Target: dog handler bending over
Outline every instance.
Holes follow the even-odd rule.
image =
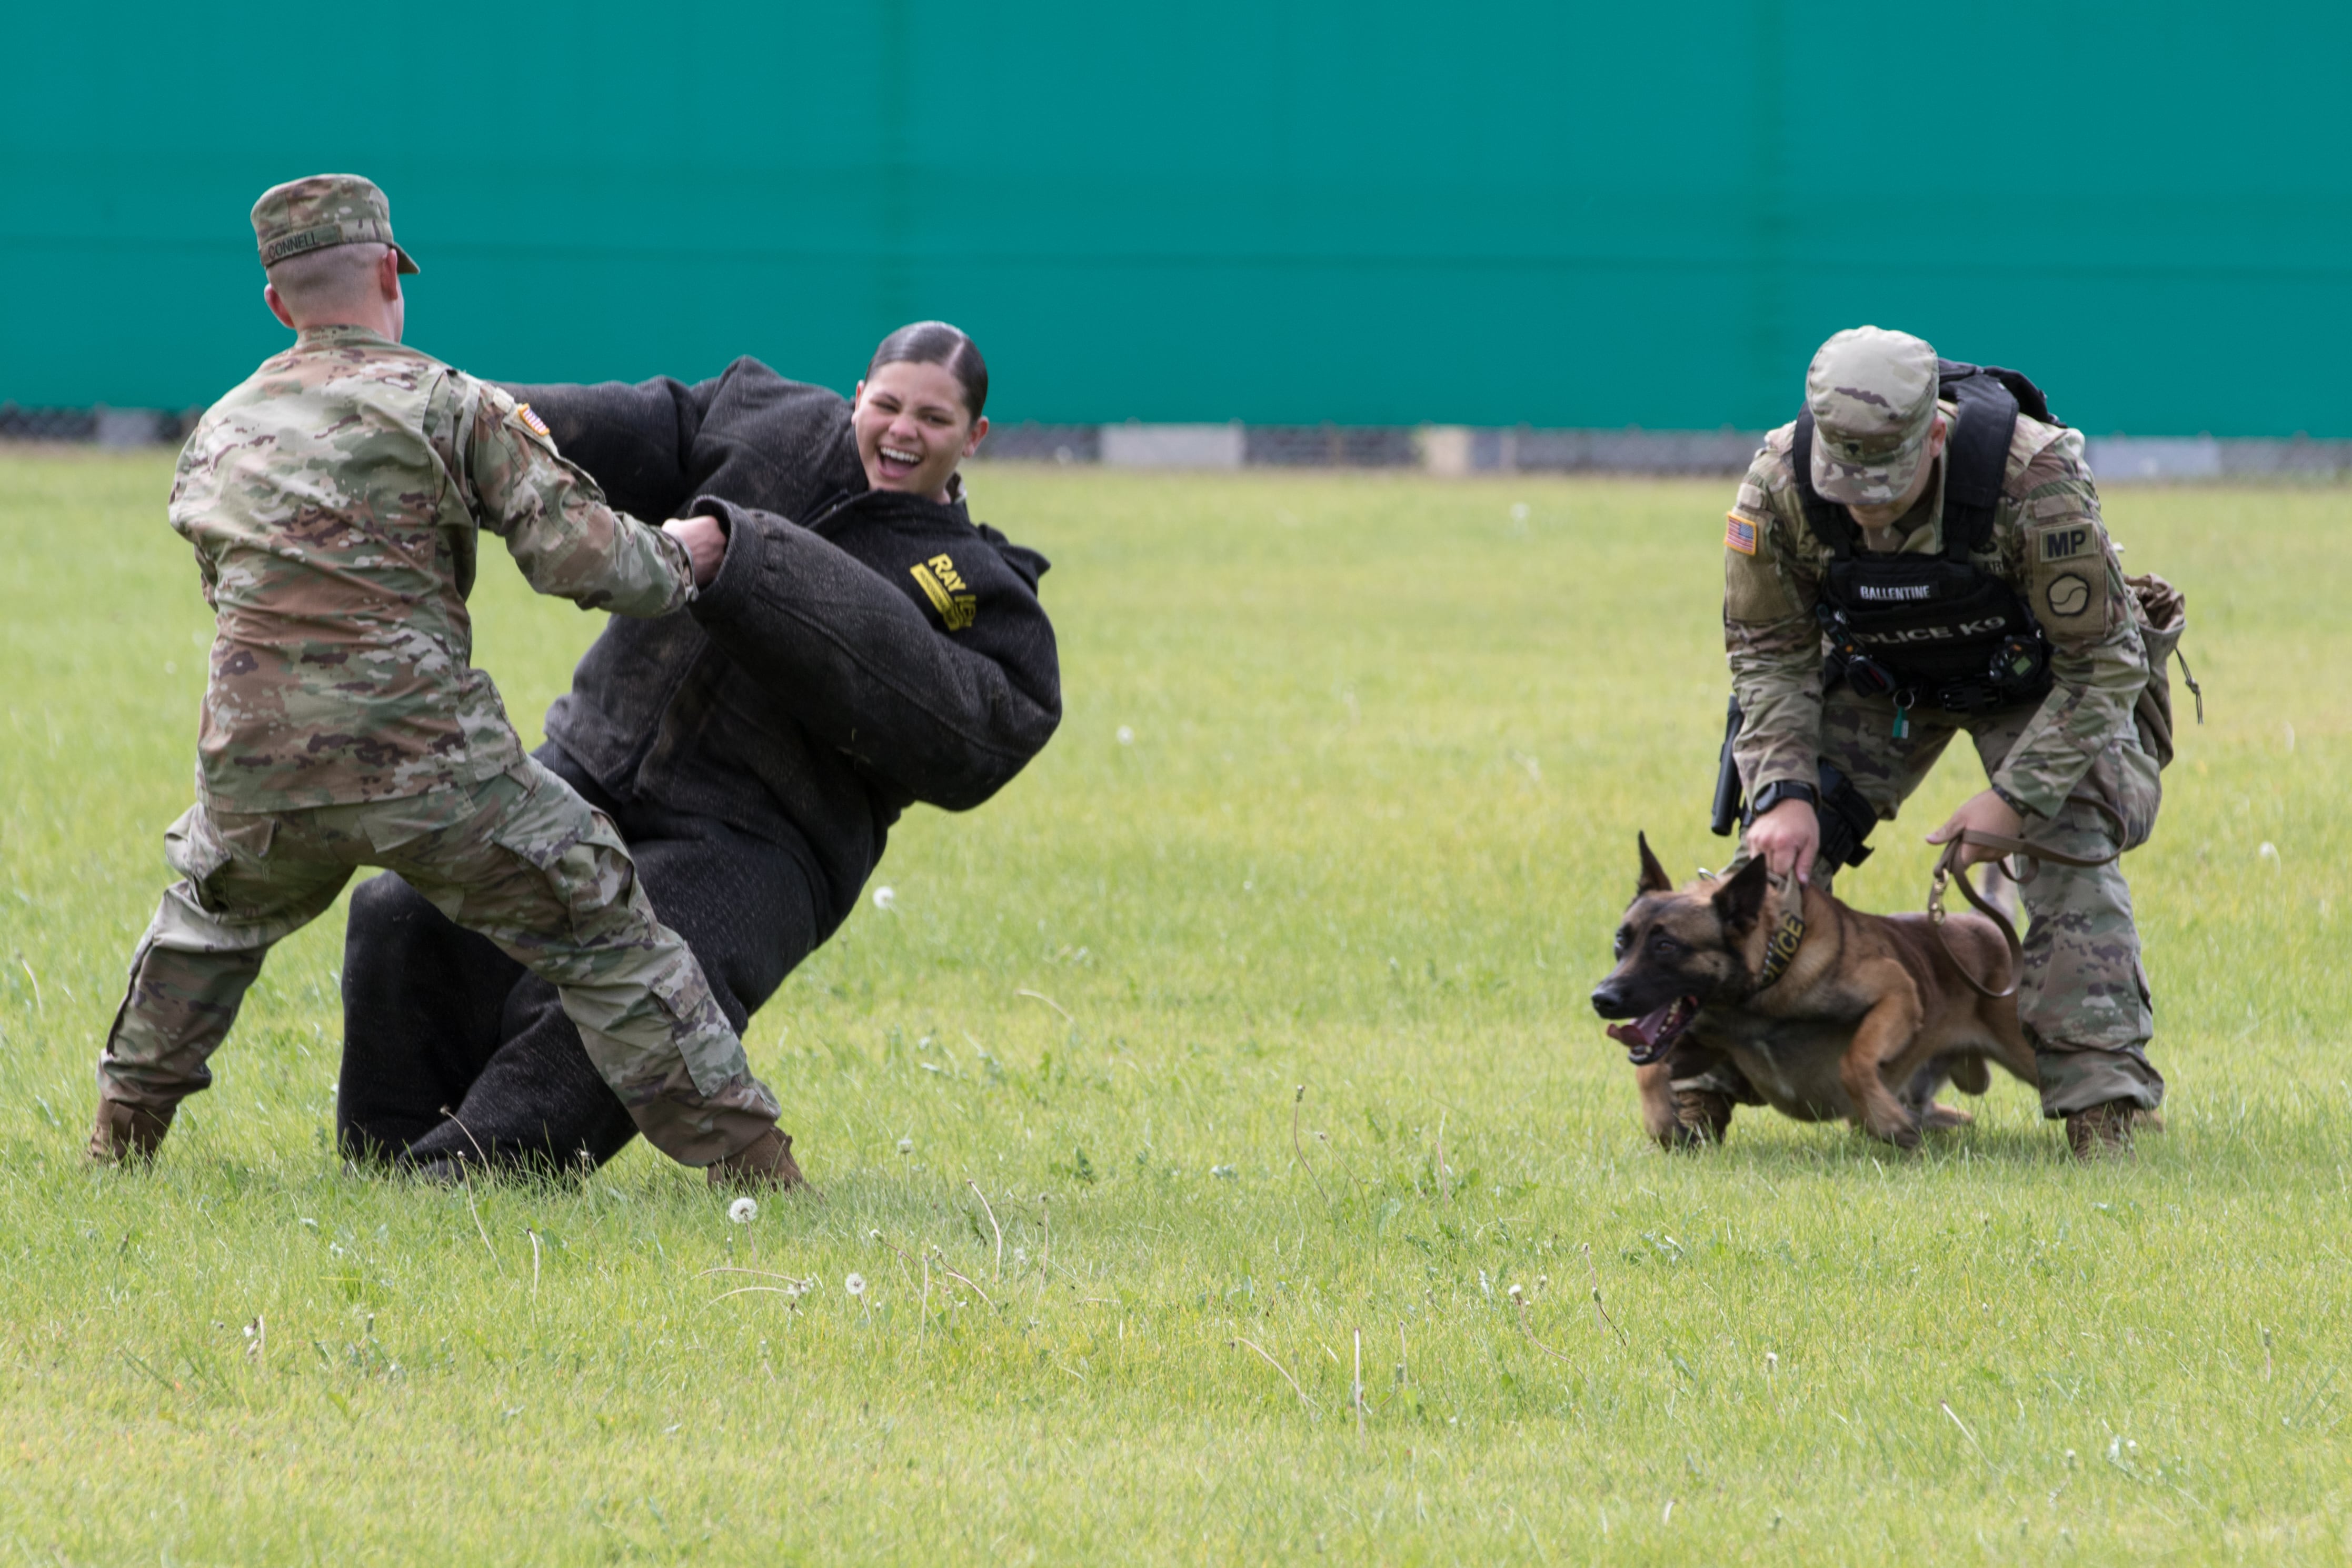
[[[2158,767],[2133,716],[2151,669],[2116,549],[2107,539],[2079,433],[2018,411],[2018,397],[1990,374],[1963,375],[1916,336],[1864,326],[1833,335],[1809,368],[1804,414],[1767,435],[1727,516],[1724,619],[1729,663],[1745,720],[1734,750],[1753,812],[1744,850],[1825,886],[1836,865],[1822,860],[1814,797],[1822,761],[1843,769],[1882,819],[1891,821],[1958,731],[1971,736],[1990,782],[1927,838],[1943,844],[1967,829],[2028,839],[2087,860],[2137,846],[2151,834],[2159,800]],[[2044,1114],[2065,1121],[2069,1146],[2082,1158],[2127,1148],[2135,1123],[2161,1103],[2165,1082],[2147,1057],[2152,1008],[2126,878],[2114,861],[2086,869],[2040,862],[2020,888],[2029,917],[2018,1005],[2037,1060]],[[1683,1093],[1740,1095],[1711,1077],[1675,1087]],[[1997,852],[1969,845],[1968,862],[1995,859]]]
[[[614,825],[522,750],[488,675],[471,665],[467,606],[480,528],[499,534],[538,591],[633,617],[667,614],[696,593],[690,544],[612,510],[590,477],[559,455],[542,421],[506,393],[399,344],[405,319],[400,276],[418,270],[394,239],[383,193],[355,175],[320,175],[272,188],[252,210],[271,309],[299,338],[206,412],[183,452],[168,516],[192,544],[217,627],[202,718],[197,801],[166,833],[166,858],[179,873],[131,959],[129,990],[99,1061],[100,1098],[89,1153],[106,1164],[152,1155],[184,1097],[210,1084],[208,1065],[271,946],[327,909],[359,864],[397,868],[438,907],[557,987],[600,1071],[651,1141],[682,1164],[711,1167],[712,1179],[798,1180],[773,1096],[755,1076],[686,943],[656,918]]]

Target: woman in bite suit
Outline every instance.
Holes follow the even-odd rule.
[[[736,1030],[852,910],[899,815],[916,801],[961,811],[985,802],[1045,746],[1061,716],[1056,643],[1036,591],[1046,560],[968,517],[958,466],[987,434],[985,363],[965,333],[938,321],[894,331],[876,351],[854,398],[785,379],[747,357],[710,382],[514,387],[571,458],[631,515],[693,518],[688,549],[719,560],[719,573],[687,609],[656,621],[613,620],[576,668],[572,690],[551,707],[539,758],[618,824],[658,916],[686,937]],[[348,1155],[446,1177],[465,1160],[501,1166],[603,1164],[635,1136],[634,1123],[593,1067],[554,991],[387,873],[353,894],[342,975],[346,1044],[337,1106],[340,1139]]]

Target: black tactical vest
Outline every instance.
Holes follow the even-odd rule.
[[[1893,697],[1900,706],[1921,706],[1964,713],[2040,698],[2051,688],[2046,636],[2018,593],[1998,576],[1969,560],[1990,539],[2018,413],[2054,424],[2042,393],[2021,372],[1938,360],[1939,395],[1955,401],[1960,412],[1943,453],[1943,554],[1936,557],[1856,551],[1857,528],[1845,507],[1820,497],[1810,477],[1814,422],[1809,408],[1797,420],[1791,457],[1807,524],[1832,554],[1815,610],[1825,633],[1825,684],[1831,690],[1843,681],[1864,695]]]

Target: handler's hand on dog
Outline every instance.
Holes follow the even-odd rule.
[[[664,531],[678,540],[687,549],[690,559],[695,585],[698,589],[707,588],[717,575],[727,550],[728,536],[717,517],[698,516],[694,517],[668,520],[662,525]]]
[[[1793,868],[1801,883],[1809,883],[1811,869],[1820,849],[1820,822],[1813,804],[1800,798],[1783,800],[1753,821],[1747,833],[1747,845],[1751,853],[1763,856],[1773,877],[1786,877]]]
[[[1927,843],[1939,845],[1950,842],[1964,831],[1973,831],[2011,838],[2021,837],[2023,824],[2019,813],[1990,788],[1966,800],[1945,824],[1927,836]],[[1977,845],[1962,845],[1958,863],[1963,867],[2000,859],[2003,852]]]

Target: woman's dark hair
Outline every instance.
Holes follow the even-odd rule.
[[[969,414],[977,422],[983,411],[988,390],[988,372],[983,360],[972,340],[960,329],[942,321],[927,320],[900,328],[884,340],[873,355],[866,371],[867,380],[882,365],[898,362],[937,364],[947,370],[959,382]]]

